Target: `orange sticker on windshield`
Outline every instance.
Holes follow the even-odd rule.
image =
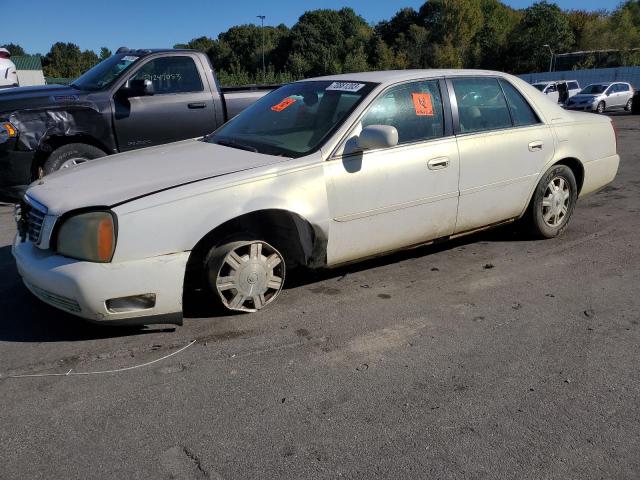
[[[285,109],[297,101],[293,98],[286,98],[279,103],[271,107],[271,110],[278,112],[279,112]]]
[[[412,93],[413,102],[416,115],[419,116],[432,116],[434,115],[431,97],[430,93]]]

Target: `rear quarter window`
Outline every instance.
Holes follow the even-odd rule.
[[[515,126],[524,126],[538,124],[540,121],[537,115],[527,101],[513,85],[507,81],[501,79],[500,84],[504,91],[510,111],[511,111],[513,122]]]

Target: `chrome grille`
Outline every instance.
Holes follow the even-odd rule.
[[[26,221],[26,235],[31,242],[38,244],[41,238],[43,224],[47,213],[47,208],[44,206],[27,197],[25,197],[21,213],[24,217]]]

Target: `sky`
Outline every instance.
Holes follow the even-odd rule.
[[[232,26],[260,21],[256,15],[266,15],[265,25],[277,25],[282,23],[291,27],[305,11],[321,8],[338,9],[344,7],[350,7],[372,24],[391,17],[402,7],[419,8],[425,0],[308,0],[304,1],[282,0],[253,0],[236,2],[211,0],[19,0],[4,6],[3,14],[8,13],[1,23],[0,32],[0,44],[17,43],[29,53],[47,53],[53,43],[59,41],[76,43],[83,49],[90,49],[99,52],[100,47],[105,46],[113,51],[122,46],[133,48],[154,48],[171,47],[177,43],[183,43],[200,36],[215,37]],[[562,9],[613,10],[619,4],[619,0],[555,0]],[[527,8],[535,0],[502,0],[513,8]]]

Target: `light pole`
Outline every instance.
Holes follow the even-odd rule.
[[[549,44],[544,44],[543,47],[547,47],[549,50],[551,55],[549,67],[549,72],[553,71],[552,70],[553,63],[554,57],[554,53]]]
[[[256,17],[261,19],[262,43],[262,60],[263,80],[263,84],[264,82],[266,77],[265,60],[264,52],[265,46],[264,25],[264,19],[267,17],[264,15],[259,15]]]

